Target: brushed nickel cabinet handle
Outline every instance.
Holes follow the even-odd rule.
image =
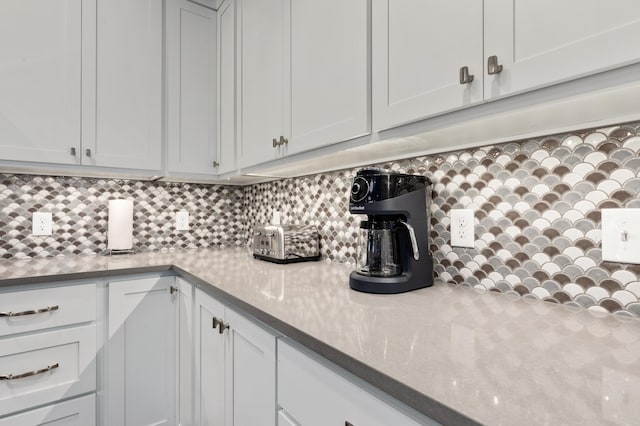
[[[460,68],[459,75],[459,81],[461,85],[467,84],[471,83],[474,79],[474,75],[473,74],[469,74],[469,70],[468,66],[464,66]]]
[[[223,333],[225,330],[230,328],[230,327],[229,323],[225,323],[222,321],[220,321],[218,325],[219,334],[223,334]]]
[[[44,313],[54,311],[59,309],[58,304],[53,306],[48,306],[44,308],[29,310],[18,312],[0,312],[0,317],[15,317],[31,315]]]
[[[487,63],[487,71],[489,75],[493,75],[498,74],[503,70],[503,66],[500,64],[498,64],[498,60],[497,56],[493,55],[488,58]]]
[[[284,145],[288,144],[288,139],[287,139],[282,136],[280,136],[280,139],[279,144],[281,145],[285,144]]]
[[[172,295],[177,292],[179,291],[177,287],[171,286],[169,290],[170,290],[170,294]]]
[[[347,421],[345,421],[345,426],[354,426],[351,422]]]
[[[70,150],[70,155],[75,156],[76,156],[76,149],[75,147],[71,147]]]
[[[216,161],[213,162],[213,167],[216,168],[218,168],[220,165],[220,163]]]
[[[223,321],[215,317],[212,317],[212,328],[214,329],[218,327],[223,323]]]
[[[24,373],[16,375],[11,374],[5,375],[0,375],[0,381],[4,381],[20,379],[37,375],[43,374],[59,367],[59,363],[56,363],[45,368]]]
[[[92,153],[91,154],[91,149],[86,149],[85,152],[86,157],[91,157]]]
[[[273,138],[272,141],[272,145],[274,148],[278,146],[279,144],[276,138]]]

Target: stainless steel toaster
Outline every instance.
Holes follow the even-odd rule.
[[[291,263],[305,261],[320,260],[320,241],[319,234],[315,226],[298,225],[262,225],[256,227],[253,234],[253,255],[255,258],[278,263]]]

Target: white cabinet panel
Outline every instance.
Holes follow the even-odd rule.
[[[196,327],[195,340],[196,366],[195,373],[196,381],[195,416],[196,424],[210,426],[227,424],[225,420],[225,340],[218,331],[215,320],[222,320],[224,316],[224,306],[217,301],[201,291],[197,289],[195,299],[195,323]]]
[[[171,425],[175,423],[176,365],[176,328],[177,314],[176,293],[171,289],[175,281],[175,277],[160,277],[118,281],[110,281],[109,286],[109,308],[108,331],[109,340],[108,369],[108,398],[109,402],[108,413],[109,424],[128,425]]]
[[[167,49],[168,109],[168,166],[169,172],[212,174],[217,172],[214,162],[217,163],[216,94],[216,32],[217,20],[215,11],[184,0],[169,0],[167,8]]]
[[[293,420],[304,426],[344,425],[348,424],[374,426],[405,426],[434,425],[438,424],[422,416],[419,422],[399,411],[384,401],[351,382],[340,374],[286,343],[278,341],[278,404],[286,411],[289,422],[295,424]]]
[[[79,285],[42,288],[31,290],[0,292],[0,312],[12,315],[0,317],[0,336],[35,331],[78,323],[96,321],[96,307],[95,303],[96,291],[96,284]]]
[[[12,376],[0,381],[0,416],[92,391],[96,390],[96,367],[95,363],[96,347],[96,325],[85,326],[8,338],[0,341],[0,376]],[[17,377],[31,372],[37,372],[37,374]]]
[[[0,426],[38,426],[42,425],[53,426],[94,426],[96,422],[95,397],[94,394],[86,396],[33,410],[13,416],[8,417],[0,420]]]
[[[81,70],[82,0],[3,0],[0,5],[0,159],[9,160],[79,164],[81,113]],[[75,148],[78,155],[71,155],[71,148]]]
[[[296,153],[360,136],[369,133],[368,12],[368,2],[364,0],[340,1],[295,0],[291,3],[291,135],[287,150],[288,154]]]
[[[482,3],[474,0],[464,0],[456,2],[443,2],[435,0],[407,0],[400,2],[389,0],[372,0],[372,60],[373,98],[373,125],[375,130],[381,130],[443,112],[461,108],[482,101],[483,97],[482,79],[483,71],[483,14]],[[466,66],[475,79],[470,83],[460,84],[460,68]]]
[[[193,417],[195,402],[195,385],[194,376],[195,372],[194,333],[195,329],[194,324],[194,299],[193,294],[194,288],[190,283],[181,278],[176,278],[176,282],[178,290],[178,325],[179,329],[178,336],[178,344],[176,350],[176,355],[179,361],[178,372],[179,385],[178,389],[179,413],[178,417],[180,425],[192,425],[196,424]]]
[[[222,0],[188,0],[190,1],[212,9],[217,10],[220,6],[222,2]]]
[[[86,132],[83,136],[83,164],[101,166],[156,170],[161,169],[162,117],[162,29],[163,6],[160,0],[97,0],[96,56],[95,99],[95,112],[88,104],[83,120],[94,120],[92,129],[90,123],[86,123]]]
[[[289,59],[289,36],[285,29],[288,25],[289,15],[289,0],[239,0],[241,42],[239,52],[242,64],[240,72],[241,76],[241,142],[240,163],[241,167],[254,165],[274,159],[281,155],[283,147],[273,147],[272,139],[287,135],[290,126],[289,119],[284,118],[291,115],[285,109],[286,98],[285,83],[289,81],[288,65]]]
[[[219,29],[219,38],[218,42],[219,50],[219,97],[218,102],[219,114],[218,163],[219,161],[218,173],[222,174],[230,172],[236,169],[236,145],[237,141],[236,104],[236,1],[230,0],[218,11]]]
[[[640,2],[633,0],[616,0],[605,2],[594,0],[572,0],[560,2],[550,0],[532,1],[516,0],[486,0],[485,5],[485,57],[496,55],[503,68],[501,73],[494,75],[485,75],[485,97],[490,98],[525,91],[623,65],[640,61]]]
[[[276,422],[276,361],[275,357],[276,349],[276,338],[266,331],[241,315],[227,308],[226,313],[226,320],[230,326],[229,333],[233,361],[231,367],[233,390],[233,426],[250,426],[254,425],[275,426]]]

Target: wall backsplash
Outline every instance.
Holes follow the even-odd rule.
[[[236,237],[244,233],[241,208],[244,191],[241,187],[210,185],[66,177],[50,177],[0,174],[0,259],[100,253],[106,251],[107,211],[108,200],[116,198],[132,198],[134,202],[134,250],[139,251],[156,250],[166,248],[188,248],[235,245],[242,241]],[[35,210],[53,212],[53,236],[39,237],[31,235],[32,214]],[[190,214],[190,232],[175,231],[175,212],[185,208]]]
[[[640,317],[640,266],[601,262],[600,208],[640,207],[640,123],[628,123],[620,126],[578,132],[385,163],[376,166],[401,172],[427,174],[434,182],[433,190],[431,242],[436,274],[443,280],[536,299]],[[106,249],[107,201],[113,198],[134,198],[134,244],[137,251],[247,244],[254,225],[269,222],[275,209],[281,213],[283,223],[312,224],[320,228],[323,257],[340,262],[354,262],[356,234],[361,218],[348,213],[348,195],[356,168],[242,187],[100,179],[14,175],[0,175],[0,259],[100,253]],[[475,249],[450,248],[448,211],[452,208],[471,208],[475,210]],[[31,237],[31,211],[51,211],[54,216],[54,235],[47,237]],[[187,232],[175,232],[174,212],[184,208],[190,212],[192,228]]]
[[[436,274],[446,281],[537,299],[628,315],[640,316],[640,266],[601,262],[600,208],[640,207],[640,123],[630,123],[619,126],[578,132],[386,163],[376,166],[400,172],[426,174],[434,181],[433,189],[431,242]],[[348,214],[348,195],[354,169],[254,185],[246,189],[245,196],[248,230],[258,223],[268,222],[274,209],[283,213],[283,223],[318,225],[322,237],[322,248],[324,257],[342,262],[355,262],[355,237],[361,216]],[[475,210],[475,249],[450,247],[448,211],[453,208],[471,208]]]

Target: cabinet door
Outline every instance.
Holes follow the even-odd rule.
[[[236,169],[236,60],[235,52],[236,46],[236,4],[234,0],[230,0],[224,4],[218,12],[219,28],[218,46],[219,50],[219,98],[218,102],[219,116],[218,163],[219,161],[218,173],[222,174],[230,172]]]
[[[180,425],[195,425],[193,416],[195,404],[194,398],[195,381],[194,324],[194,307],[193,287],[190,283],[181,278],[176,278],[176,282],[178,290],[178,313],[179,317],[178,322],[178,344],[176,350],[179,365],[178,374],[179,385],[178,404],[179,411],[178,416]]]
[[[444,2],[436,0],[406,0],[401,2],[389,0],[373,0],[372,11],[373,130],[381,130],[444,112],[464,107],[482,101],[483,97],[482,79],[483,61],[482,57],[483,21],[482,1],[464,0],[453,2]],[[474,76],[473,82],[460,84],[460,68],[467,66],[470,74]]]
[[[288,154],[295,153],[357,137],[369,133],[368,10],[368,0],[340,1],[295,0],[291,2],[291,136],[287,149]]]
[[[176,292],[171,290],[175,281],[174,277],[160,277],[118,281],[110,281],[109,286],[109,312],[108,327],[109,331],[108,362],[108,405],[107,410],[108,424],[119,425],[175,425],[175,398],[176,386],[175,375],[176,325],[177,313]]]
[[[225,421],[225,352],[226,348],[224,336],[219,333],[216,320],[224,320],[224,306],[220,303],[200,290],[196,290],[195,303],[195,324],[196,328],[195,343],[196,358],[195,363],[196,390],[195,407],[195,424],[206,426],[218,426],[231,423]]]
[[[162,120],[162,2],[157,0],[97,0],[97,20],[95,52],[95,98],[83,113],[84,128],[82,158],[83,164],[111,167],[156,170],[161,169]]]
[[[208,174],[216,174],[217,153],[216,102],[216,32],[217,20],[215,11],[184,0],[170,0],[167,7],[167,63],[168,97],[167,101],[168,115],[168,172],[178,172]]]
[[[276,366],[275,353],[276,337],[239,314],[227,308],[226,320],[230,326],[229,331],[230,343],[232,356],[227,361],[228,368],[231,373],[233,390],[232,395],[233,426],[250,426],[254,425],[271,426],[276,426]]]
[[[190,1],[212,9],[217,10],[220,5],[222,2],[222,0],[188,0]]]
[[[485,57],[496,55],[503,68],[499,74],[491,75],[485,74],[485,98],[491,98],[520,92],[640,61],[640,2],[633,0],[614,0],[605,2],[596,0],[572,0],[559,2],[551,0],[532,1],[516,0],[485,0]]]
[[[80,157],[71,155],[71,148],[75,148],[78,155],[80,150],[81,108],[81,71],[82,7],[81,0],[3,0],[0,4],[0,160],[10,160],[76,164]]]
[[[239,5],[241,39],[239,52],[241,60],[241,136],[240,167],[246,167],[274,159],[282,154],[284,146],[274,147],[272,140],[282,136],[287,138],[290,126],[285,109],[285,100],[289,95],[284,92],[284,82],[289,82],[289,34],[285,30],[289,17],[289,0],[239,0]]]

